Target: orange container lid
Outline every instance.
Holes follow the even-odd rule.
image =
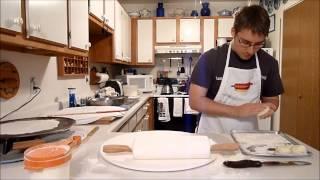
[[[54,167],[63,164],[71,159],[71,150],[70,146],[61,144],[59,145],[53,143],[49,143],[47,144],[43,144],[29,148],[24,152],[24,165],[25,169],[34,170],[40,170],[46,168]]]

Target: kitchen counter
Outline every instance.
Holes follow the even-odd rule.
[[[211,163],[207,165],[189,170],[170,172],[147,172],[124,169],[111,164],[104,160],[99,153],[99,148],[103,142],[113,137],[114,137],[125,133],[110,133],[107,126],[101,128],[86,142],[74,150],[71,162],[71,179],[319,179],[319,151],[306,145],[308,150],[312,152],[312,157],[294,158],[261,158],[246,156],[241,154],[240,151],[234,154],[225,155],[221,154],[217,154],[217,159]],[[250,168],[242,169],[235,169],[224,167],[221,163],[226,160],[236,160],[243,159],[246,158],[264,160],[300,160],[312,162],[312,165],[306,166],[273,167]],[[1,179],[27,179],[29,175],[23,168],[23,162],[19,162],[17,163],[7,164],[1,165]],[[232,141],[229,135],[217,134],[209,134],[208,136],[219,143],[228,142]]]
[[[217,154],[217,159],[213,162],[207,165],[189,170],[172,172],[145,172],[125,169],[111,164],[104,160],[99,153],[99,148],[103,142],[115,136],[123,134],[115,132],[129,119],[136,113],[136,111],[144,105],[150,97],[154,97],[154,94],[151,93],[147,94],[143,94],[137,103],[125,113],[124,117],[121,118],[108,125],[99,125],[99,130],[85,142],[73,151],[73,157],[71,161],[71,179],[319,179],[319,151],[307,145],[308,150],[312,152],[312,156],[300,158],[261,158],[242,155],[240,151],[234,154]],[[270,160],[281,160],[285,161],[290,160],[296,160],[309,161],[313,165],[305,166],[277,167],[246,168],[248,169],[235,169],[227,168],[222,165],[222,162],[226,160],[235,160],[245,159]],[[23,168],[23,162],[16,162],[18,163],[4,164],[0,165],[1,171],[1,179],[26,179],[30,176]],[[231,142],[232,140],[229,135],[219,134],[208,134],[208,136],[218,143]],[[86,125],[89,126],[98,126],[96,125]]]

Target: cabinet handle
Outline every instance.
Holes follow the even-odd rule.
[[[13,24],[21,26],[23,23],[23,19],[21,17],[17,17],[13,19]]]
[[[41,30],[41,26],[39,25],[31,25],[30,28],[31,33],[34,32],[40,32]]]
[[[91,43],[89,41],[85,46],[86,51],[87,50],[91,47]]]

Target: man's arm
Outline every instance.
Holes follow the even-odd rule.
[[[189,94],[190,102],[189,100],[190,106],[191,108],[200,112],[208,114],[213,115],[223,116],[236,118],[249,117],[255,116],[269,106],[272,110],[276,107],[270,107],[274,104],[264,103],[248,103],[238,106],[234,106],[222,104],[214,101],[206,97],[206,96],[208,89],[192,83],[190,87]]]

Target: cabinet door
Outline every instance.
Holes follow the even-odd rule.
[[[218,37],[232,37],[231,32],[232,26],[233,28],[234,19],[232,18],[221,18],[223,19],[218,19]]]
[[[27,13],[27,35],[50,41],[55,42],[62,44],[67,45],[67,0],[54,0],[46,1],[32,0],[28,0],[26,4],[27,5],[26,9]]]
[[[22,29],[21,29],[23,22],[23,20],[21,16],[21,0],[1,0],[0,3],[0,22],[1,28],[3,28],[14,31],[18,32],[22,32]]]
[[[175,43],[176,41],[176,19],[157,19],[156,22],[156,43]]]
[[[205,52],[210,49],[215,47],[215,36],[214,38],[215,30],[215,19],[204,19],[204,24],[203,41],[203,51]]]
[[[69,46],[79,48],[84,50],[88,50],[89,48],[89,36],[88,15],[88,0],[70,0],[70,4],[69,15],[70,20],[69,25],[70,29],[69,30],[71,35],[69,43],[70,43]]]
[[[105,10],[104,14],[106,24],[111,28],[114,29],[115,23],[114,25],[115,21],[115,0],[105,0],[105,7],[104,11]]]
[[[117,1],[115,1],[115,27],[114,31],[115,43],[115,59],[121,60],[122,58],[122,15],[122,8],[119,2]]]
[[[200,19],[180,19],[180,42],[200,42]]]
[[[138,46],[137,53],[137,63],[153,63],[153,21],[150,19],[147,19],[143,20],[138,20],[137,23],[137,42]],[[151,38],[146,38],[146,37],[150,37]]]
[[[123,60],[126,62],[131,62],[131,19],[130,17],[124,9],[122,7],[122,22],[123,26],[122,31],[122,42]]]
[[[104,10],[104,6],[103,8],[104,3],[103,0],[89,0],[89,4],[90,8],[89,6],[90,13],[91,13],[98,18],[98,19],[103,20]]]

